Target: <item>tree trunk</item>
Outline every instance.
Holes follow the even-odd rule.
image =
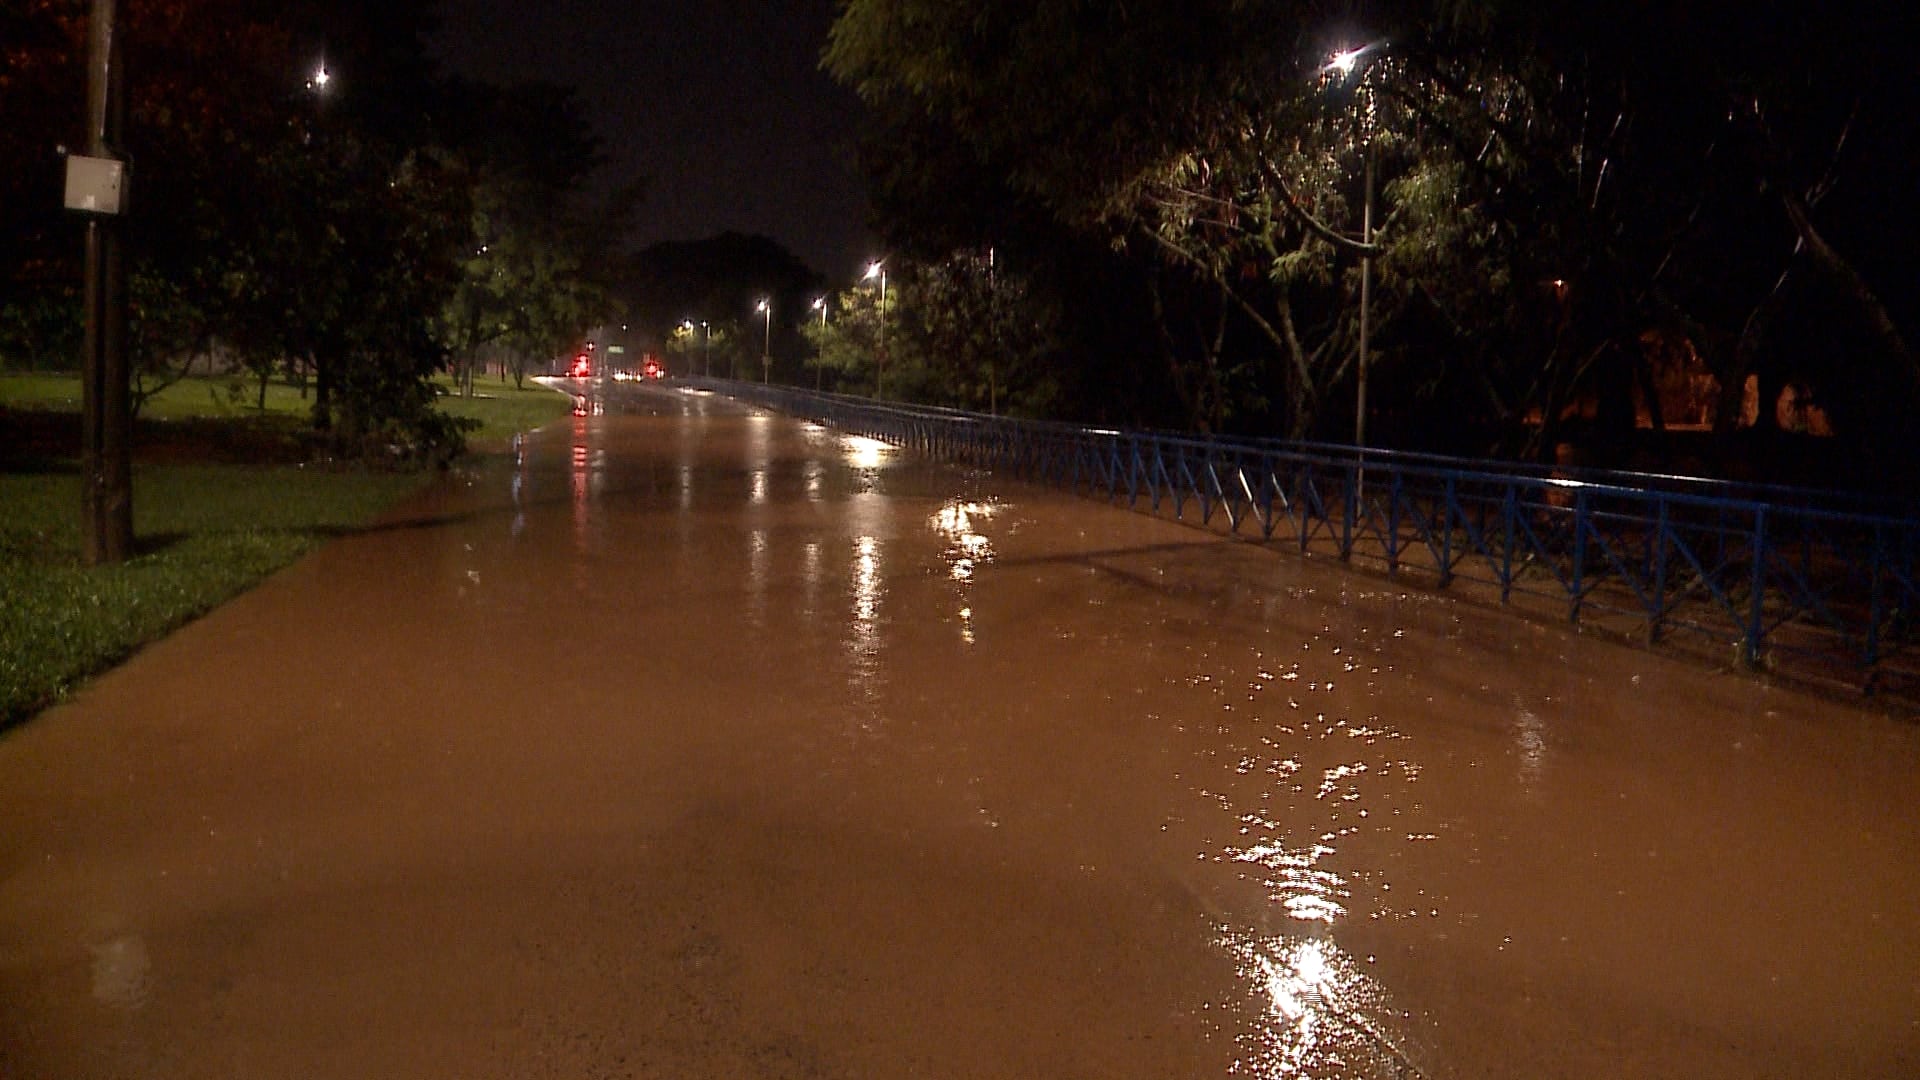
[[[315,373],[315,391],[312,418],[313,428],[320,433],[332,431],[333,423],[331,402],[333,385],[333,363],[322,361],[317,354],[311,357]]]

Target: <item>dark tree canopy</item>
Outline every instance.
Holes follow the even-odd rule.
[[[124,0],[116,36],[125,50],[126,137],[118,149],[130,162],[132,200],[127,221],[134,363],[144,381],[175,377],[195,358],[216,353],[266,379],[289,370],[315,377],[314,422],[342,452],[443,451],[459,439],[434,408],[430,377],[498,338],[526,355],[548,354],[607,314],[607,292],[592,274],[625,228],[619,209],[584,205],[579,191],[600,158],[574,92],[547,86],[496,87],[439,78],[425,49],[436,5],[428,0],[300,0],[268,6],[239,0]],[[85,0],[21,0],[1,12],[6,63],[0,74],[0,153],[11,163],[0,185],[0,359],[39,366],[72,366],[78,321],[79,231],[59,207],[60,148],[78,145]]]
[[[928,0],[851,0],[823,59],[873,110],[867,154],[882,235],[926,260],[995,244],[1036,268],[1034,302],[1079,312],[1067,322],[1089,347],[1069,364],[1105,370],[1147,395],[1131,408],[1150,420],[1171,396],[1200,428],[1341,437],[1352,398],[1361,256],[1373,255],[1373,432],[1383,441],[1457,449],[1548,445],[1567,436],[1625,448],[1637,420],[1662,427],[1681,382],[1721,387],[1704,409],[1725,433],[1742,423],[1740,392],[1757,378],[1762,430],[1788,382],[1819,403],[1852,450],[1881,460],[1912,454],[1898,434],[1920,397],[1911,339],[1920,279],[1910,244],[1920,166],[1910,153],[1920,102],[1893,5],[1603,3],[1569,8],[1488,0],[1325,7],[1245,0],[1092,5],[1063,0],[946,5]],[[1051,252],[1069,252],[1079,273],[1104,263],[1102,305],[1090,304]],[[1099,348],[1099,306],[1118,310],[1131,340]],[[1374,178],[1374,244],[1360,243],[1367,176]],[[1334,49],[1368,45],[1350,72],[1327,66]]]

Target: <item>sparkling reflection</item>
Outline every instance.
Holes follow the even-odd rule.
[[[887,456],[895,450],[890,444],[863,436],[851,435],[842,440],[847,464],[856,469],[875,469],[884,464]]]
[[[1403,1031],[1404,1017],[1394,1015],[1383,989],[1360,971],[1353,958],[1328,939],[1316,937],[1260,937],[1220,927],[1217,943],[1234,959],[1237,974],[1248,991],[1254,1012],[1235,1036],[1239,1051],[1232,1074],[1268,1078],[1329,1077],[1407,1077],[1423,1075],[1410,1061]]]
[[[1293,919],[1331,924],[1347,912],[1341,901],[1351,895],[1343,878],[1316,865],[1335,850],[1322,842],[1295,850],[1275,841],[1245,848],[1227,848],[1226,852],[1234,861],[1258,865],[1268,872],[1262,881],[1272,901],[1279,904]],[[1246,821],[1253,822],[1260,820],[1250,816]]]
[[[949,547],[943,555],[950,567],[950,574],[956,581],[970,580],[977,566],[992,559],[993,549],[990,539],[975,530],[976,523],[992,517],[997,509],[989,504],[956,500],[942,507],[930,520],[931,528],[949,538]]]
[[[875,536],[862,536],[855,542],[852,581],[852,604],[846,648],[850,664],[850,684],[862,697],[870,701],[877,697],[879,677],[880,619],[884,591],[881,544]]]

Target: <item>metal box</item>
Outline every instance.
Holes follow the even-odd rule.
[[[69,209],[96,214],[117,215],[123,212],[125,192],[125,164],[118,160],[69,154],[67,160],[65,206]]]

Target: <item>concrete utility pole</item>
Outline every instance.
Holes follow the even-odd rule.
[[[91,214],[87,220],[85,257],[82,452],[82,554],[86,565],[119,563],[133,555],[132,501],[130,460],[131,400],[126,334],[127,316],[122,238],[118,212]],[[89,32],[87,106],[88,156],[99,161],[116,161],[124,120],[124,91],[115,26],[115,0],[92,0]]]

